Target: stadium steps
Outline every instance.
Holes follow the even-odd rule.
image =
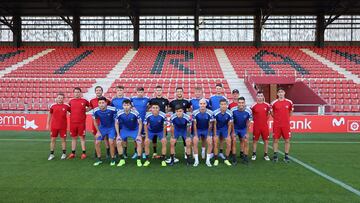
[[[233,67],[224,50],[225,49],[214,49],[215,54],[219,63],[225,78],[228,82],[231,90],[236,89],[240,90],[239,91],[240,95],[245,97],[248,104],[250,104],[254,103],[254,100],[252,96],[246,86],[243,79],[238,78],[238,77]]]
[[[353,80],[355,83],[360,84],[360,79],[357,75],[353,74],[345,69],[327,59],[316,53],[308,49],[299,49],[302,51],[306,54],[317,60],[323,64],[327,66],[337,72],[344,75],[348,80]]]
[[[47,49],[34,55],[20,62],[8,67],[9,68],[3,69],[5,70],[0,71],[0,78],[1,78],[5,75],[19,68],[40,58],[55,50],[56,49]]]
[[[115,81],[115,80],[119,78],[119,77],[134,57],[136,55],[137,51],[130,49],[124,56],[114,67],[105,78],[100,78],[96,79],[96,83],[94,83],[92,87],[90,87],[84,95],[84,98],[89,99],[93,98],[94,92],[94,88],[97,86],[101,86],[103,87],[103,91],[104,93],[108,92],[108,90]]]

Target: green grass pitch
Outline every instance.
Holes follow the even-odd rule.
[[[99,167],[93,167],[93,147],[92,136],[88,135],[87,149],[88,157],[85,161],[78,158],[71,160],[60,160],[61,151],[59,139],[55,151],[56,159],[52,161],[47,161],[49,150],[49,136],[47,132],[20,132],[0,131],[0,202],[126,202],[262,202],[360,202],[359,196],[322,177],[294,162],[287,164],[281,161],[277,164],[265,161],[261,159],[263,145],[258,145],[258,160],[250,162],[248,166],[240,164],[230,168],[221,163],[218,167],[207,168],[202,160],[198,168],[184,166],[182,142],[177,145],[177,157],[181,158],[179,163],[172,167],[160,167],[160,160],[153,160],[148,168],[137,168],[135,161],[128,159],[124,168],[110,167],[108,161]],[[294,134],[292,141],[291,155],[299,160],[336,179],[341,181],[358,190],[360,189],[360,163],[359,159],[360,141],[360,134]],[[133,146],[129,145],[129,154],[133,153]],[[70,153],[70,141],[66,147]],[[283,144],[279,145],[283,151]]]

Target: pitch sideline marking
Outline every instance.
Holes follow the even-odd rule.
[[[289,157],[291,160],[307,169],[320,176],[335,184],[336,184],[360,197],[360,191],[354,188],[339,180],[328,175],[313,167],[295,158],[296,157],[289,156]],[[280,150],[277,152],[283,155],[285,154]],[[273,147],[269,146],[270,149],[273,149]]]

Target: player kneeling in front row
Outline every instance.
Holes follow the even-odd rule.
[[[158,103],[153,103],[151,107],[151,112],[147,113],[145,117],[144,123],[145,139],[145,152],[146,160],[143,166],[148,166],[150,163],[149,157],[150,149],[150,141],[154,141],[154,138],[159,138],[160,141],[161,139],[162,147],[162,153],[161,157],[162,161],[161,164],[162,166],[166,166],[165,158],[166,156],[166,146],[167,142],[166,137],[166,117],[165,113],[161,112],[160,108]],[[155,144],[156,146],[156,141]]]
[[[95,136],[95,148],[97,156],[96,162],[92,165],[97,166],[101,164],[102,164],[101,155],[101,148],[100,144],[104,139],[108,138],[110,151],[111,161],[110,165],[113,166],[115,165],[115,151],[114,147],[115,131],[114,120],[116,116],[116,112],[115,107],[109,106],[107,104],[107,100],[105,97],[101,97],[99,98],[98,99],[98,107],[94,109],[93,116],[93,120],[94,126],[97,132]],[[98,125],[98,121],[99,119],[99,123]]]
[[[219,141],[219,137],[222,137],[226,142],[226,156],[224,162],[226,165],[230,166],[232,165],[228,159],[229,159],[229,155],[231,150],[231,135],[230,135],[232,127],[233,117],[232,113],[228,108],[228,104],[226,99],[221,99],[220,102],[220,108],[214,111],[214,156],[215,160],[214,162],[214,166],[218,166],[219,163],[218,158],[218,153],[219,149],[218,145]]]
[[[185,114],[183,109],[181,105],[176,105],[175,108],[175,112],[176,113],[171,116],[171,133],[170,148],[170,152],[171,160],[169,164],[170,166],[174,165],[175,147],[177,140],[180,136],[185,140],[186,146],[186,157],[187,155],[186,164],[190,165],[191,144],[190,132],[191,122],[190,117],[186,114]]]
[[[242,158],[241,156],[243,164],[248,164],[248,147],[249,149],[248,142],[248,134],[250,123],[250,119],[252,116],[251,110],[248,108],[246,106],[244,97],[240,97],[238,100],[238,106],[233,108],[232,107],[233,121],[233,128],[232,133],[233,131],[232,139],[233,143],[232,147],[233,157],[232,163],[235,164],[237,163],[236,158],[236,136],[238,136],[240,140],[240,147],[243,153]]]
[[[193,166],[197,167],[199,163],[198,154],[198,145],[199,139],[206,139],[208,147],[207,149],[206,164],[209,168],[210,167],[212,166],[210,162],[212,149],[212,131],[211,133],[213,121],[214,120],[213,113],[212,111],[206,108],[207,107],[207,103],[206,99],[200,99],[199,104],[200,108],[199,109],[194,111],[193,114],[193,125],[194,131],[193,129],[194,134],[193,141],[193,148],[195,161]]]
[[[132,109],[131,101],[128,99],[123,100],[123,110],[119,110],[116,117],[115,125],[117,136],[116,141],[120,160],[117,166],[121,166],[125,165],[125,158],[123,155],[123,149],[122,145],[124,141],[128,139],[128,137],[132,138],[137,143],[136,147],[137,155],[137,166],[140,167],[142,166],[141,158],[142,148],[142,140],[141,133],[142,125],[142,121],[139,114],[136,110]],[[120,130],[119,125],[122,125]]]
[[[59,134],[62,142],[62,152],[61,160],[66,159],[66,142],[67,120],[67,113],[69,109],[68,105],[63,103],[64,98],[64,94],[60,93],[57,95],[56,102],[58,102],[52,105],[51,105],[49,113],[47,119],[47,123],[46,128],[48,131],[50,126],[51,143],[50,141],[50,154],[47,160],[51,160],[55,158],[54,151],[56,139]]]

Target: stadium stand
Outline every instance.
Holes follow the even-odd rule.
[[[26,47],[18,49],[3,46],[0,50],[0,67],[4,69],[25,59],[43,50],[53,48],[53,51],[4,75],[0,80],[1,84],[0,89],[1,109],[12,111],[20,110],[41,111],[46,110],[59,90],[65,93],[67,97],[71,97],[72,88],[78,86],[82,88],[84,92],[96,84],[96,78],[106,78],[115,65],[121,60],[130,48],[126,47],[103,47],[82,47],[77,49],[65,47]],[[214,92],[216,83],[222,83],[225,88],[225,96],[230,97],[230,88],[214,52],[214,47],[195,48],[191,47],[157,47],[141,47],[125,69],[119,75],[105,94],[109,99],[115,95],[115,86],[124,84],[128,96],[135,96],[135,87],[144,86],[146,95],[152,96],[154,87],[160,84],[164,89],[164,95],[170,99],[174,98],[175,88],[179,86],[184,87],[186,99],[194,96],[194,87],[200,86],[204,88],[205,97],[210,97]],[[223,47],[238,77],[242,80],[246,75],[263,76],[272,75],[295,76],[309,86],[312,90],[323,98],[328,104],[333,105],[333,112],[359,112],[360,85],[351,80],[347,80],[344,75],[328,67],[324,64],[301,51],[301,47],[263,47],[259,49],[252,47]],[[321,49],[309,47],[317,53],[323,55],[356,75],[359,49],[348,47],[332,47]]]
[[[54,51],[34,61],[19,68],[4,76],[8,78],[94,78],[105,77],[106,75],[125,54],[129,47],[83,47],[78,49],[63,47],[57,47]]]
[[[344,78],[344,76],[333,70],[327,67],[318,61],[307,55],[300,50],[299,47],[263,47],[260,49],[253,47],[232,47],[224,49],[234,68],[239,77],[244,79],[245,75],[260,76],[273,75],[294,76],[308,78]]]
[[[43,50],[44,50],[44,48],[34,47],[24,47],[19,49],[17,48],[5,46],[1,46],[0,49],[0,71],[5,69],[6,68],[24,60],[25,59]]]
[[[137,54],[122,74],[121,77],[126,78],[130,77],[145,78],[217,78],[224,78],[224,77],[214,52],[213,47],[196,48],[190,47],[144,47],[139,50]]]
[[[360,49],[357,47],[338,46],[340,47],[326,47],[321,49],[319,48],[311,48],[312,50],[343,68],[360,77]]]
[[[27,106],[27,110],[39,111],[48,109],[48,104],[54,103],[54,99],[58,92],[63,92],[67,99],[72,96],[73,88],[78,87],[85,89],[89,88],[95,81],[95,79],[78,79],[52,78],[42,79],[32,78],[28,79],[18,78],[0,78],[0,97],[1,109],[14,111],[17,110],[25,110],[25,105]]]

